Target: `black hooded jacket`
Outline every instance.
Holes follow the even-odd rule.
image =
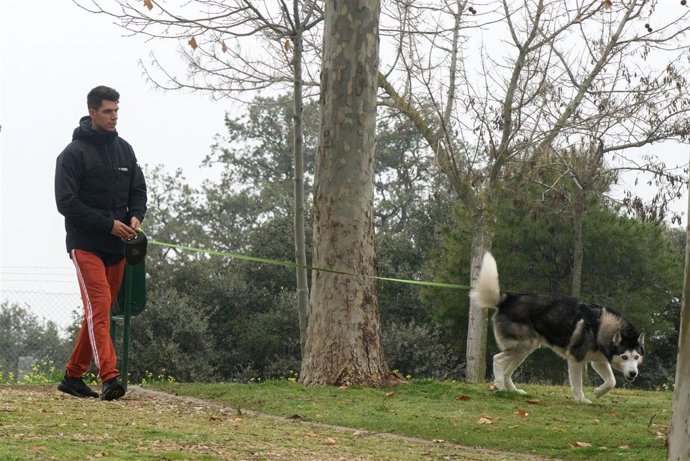
[[[84,116],[73,133],[73,140],[57,158],[55,177],[55,196],[58,210],[65,218],[67,252],[78,249],[96,253],[108,266],[117,262],[124,256],[124,245],[121,239],[111,234],[114,219],[129,225],[132,215],[143,221],[146,210],[147,197],[145,180],[131,146],[115,132],[107,133],[97,131],[92,128],[90,117]]]

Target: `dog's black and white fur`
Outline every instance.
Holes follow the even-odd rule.
[[[612,367],[622,373],[626,380],[633,381],[638,374],[638,367],[644,358],[644,333],[639,334],[632,324],[613,310],[593,304],[584,303],[573,297],[560,294],[508,294],[500,292],[496,261],[490,253],[486,253],[478,279],[470,292],[471,299],[480,306],[498,309],[493,318],[494,335],[501,352],[494,356],[493,366],[496,389],[526,393],[513,385],[512,374],[516,369],[533,351],[542,346],[547,346],[567,360],[571,388],[576,401],[582,403],[592,403],[584,396],[582,378],[587,362],[592,362],[592,368],[605,380],[593,393],[598,399],[614,387],[616,383]]]

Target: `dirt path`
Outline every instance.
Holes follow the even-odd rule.
[[[299,425],[320,430],[336,431],[350,434],[354,438],[371,438],[392,441],[396,443],[401,442],[405,444],[433,447],[448,452],[440,458],[423,458],[428,459],[497,461],[509,460],[514,461],[560,461],[554,458],[547,458],[500,451],[469,447],[443,441],[434,441],[388,433],[372,432],[358,429],[286,418],[245,409],[231,408],[217,402],[185,396],[178,396],[150,389],[143,388],[136,386],[130,386],[130,391],[145,396],[153,397],[162,400],[168,399],[185,401],[194,405],[199,405],[230,413],[234,412],[247,417],[264,418],[293,425]]]

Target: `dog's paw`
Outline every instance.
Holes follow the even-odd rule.
[[[591,404],[592,402],[592,401],[588,399],[583,397],[584,398],[576,399],[577,404],[578,403],[583,404]]]
[[[594,390],[594,395],[597,399],[601,397],[607,393],[612,389],[612,387],[606,386],[600,386]]]

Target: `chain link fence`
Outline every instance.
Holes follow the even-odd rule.
[[[0,382],[20,382],[40,370],[44,374],[58,373],[62,373],[71,348],[75,327],[81,319],[82,305],[73,268],[43,267],[11,267],[1,266],[0,271]]]
[[[62,334],[66,334],[68,329],[74,322],[74,315],[81,317],[82,307],[80,293],[37,291],[9,290],[2,289],[0,292],[0,302],[4,305],[16,305],[22,307],[35,316],[42,323],[54,322]]]

